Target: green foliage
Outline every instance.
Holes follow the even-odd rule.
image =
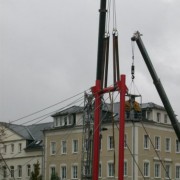
[[[34,164],[34,170],[35,171],[31,172],[31,175],[30,180],[42,180],[42,175],[40,175],[40,164],[38,160],[36,164]]]
[[[51,179],[49,180],[60,180],[60,179],[57,174],[58,173],[55,173],[51,174]]]
[[[3,143],[3,139],[6,135],[6,128],[0,124],[0,142]]]

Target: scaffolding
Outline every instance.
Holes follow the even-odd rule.
[[[83,130],[82,147],[82,154],[81,171],[81,179],[86,180],[92,179],[92,152],[93,140],[93,136],[94,116],[94,108],[93,104],[94,96],[91,94],[84,93],[84,111],[83,126]]]

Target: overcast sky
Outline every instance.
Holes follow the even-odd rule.
[[[99,12],[100,0],[0,0],[0,104],[0,121],[4,121],[9,122],[26,115],[58,102],[80,92],[82,92],[95,84],[96,76],[97,52],[98,34]],[[119,34],[120,73],[127,75],[127,87],[131,82],[131,75],[130,71],[132,60],[131,38],[134,32],[138,30],[143,34],[142,38],[153,64],[169,98],[173,108],[179,119],[180,113],[180,109],[179,105],[180,99],[180,22],[180,0],[116,0],[116,9],[117,27]],[[151,78],[137,47],[135,45],[135,84],[142,96],[142,102],[153,102],[162,105]],[[110,29],[112,33],[112,20],[111,18]],[[112,61],[112,56],[109,60]]]

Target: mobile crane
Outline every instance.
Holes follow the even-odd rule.
[[[144,60],[147,67],[153,80],[155,86],[158,93],[170,119],[172,125],[174,129],[178,139],[180,142],[180,126],[176,117],[173,110],[168,98],[162,84],[154,68],[150,58],[148,54],[141,38],[141,35],[139,31],[136,31],[131,39],[132,41],[136,41],[138,47]]]
[[[118,54],[117,37],[114,36],[116,40],[115,42],[116,46],[116,50],[114,54],[114,60],[113,58],[114,66],[113,70],[114,72],[114,85],[111,87],[107,87],[107,74],[108,62],[106,62],[106,58],[110,52],[106,51],[104,38],[105,34],[106,14],[107,11],[106,6],[106,0],[101,0],[100,4],[99,17],[99,35],[98,42],[97,65],[97,70],[95,86],[91,88],[93,94],[95,98],[94,105],[94,130],[93,134],[92,155],[92,176],[86,176],[82,179],[89,179],[98,180],[99,160],[100,130],[101,108],[101,99],[104,93],[110,92],[119,91],[120,95],[120,104],[119,115],[120,113],[119,122],[119,146],[118,169],[118,180],[123,180],[124,178],[123,172],[124,162],[124,137],[125,115],[125,96],[127,92],[127,88],[125,83],[126,81],[126,77],[124,74],[119,77],[119,61]],[[157,90],[167,112],[173,127],[175,131],[179,141],[180,141],[180,127],[170,103],[163,87],[152,64],[148,54],[141,39],[141,34],[137,31],[130,40],[135,41],[137,44],[143,57],[149,71],[151,75]]]

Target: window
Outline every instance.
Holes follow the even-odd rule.
[[[180,153],[180,143],[177,139],[176,142],[176,153]]]
[[[28,164],[27,167],[27,176],[29,177],[31,174],[31,165]]]
[[[109,136],[108,139],[108,149],[110,150],[114,149],[114,141],[113,136]]]
[[[157,113],[157,122],[161,122],[161,114],[159,113]]]
[[[155,150],[160,150],[160,137],[156,136],[155,137]]]
[[[166,152],[170,152],[171,143],[170,142],[170,138],[166,138],[165,141],[165,150]]]
[[[150,120],[150,111],[147,111],[147,119]]]
[[[10,177],[14,177],[14,166],[10,166]]]
[[[114,177],[114,163],[112,162],[113,163],[108,163],[108,177]]]
[[[55,155],[56,153],[56,142],[51,142],[51,155]]]
[[[66,172],[66,166],[61,166],[61,176],[62,180],[66,179],[66,175],[67,177]]]
[[[56,172],[54,171],[56,171],[54,166],[53,166],[49,169],[51,169],[51,173],[50,173],[52,177],[53,174],[54,176]]]
[[[60,122],[60,126],[63,126],[63,117],[61,117],[63,116],[59,117]]]
[[[149,136],[148,135],[144,135],[144,149],[149,149]]]
[[[78,177],[78,166],[77,165],[73,165],[72,168],[72,177],[73,179],[77,179]]]
[[[124,148],[127,148],[127,134],[125,134],[124,137]]]
[[[144,175],[145,177],[149,177],[150,173],[150,166],[149,162],[144,162]]]
[[[18,177],[22,177],[22,166],[20,164],[18,167]]]
[[[62,126],[73,125],[74,123],[74,115],[72,114],[63,116],[55,117],[54,120],[54,124],[57,128],[57,126]]]
[[[11,153],[14,153],[14,144],[11,144]]]
[[[170,164],[166,164],[165,167],[166,171],[165,172],[165,178],[170,179],[171,175]]]
[[[78,151],[78,140],[73,140],[73,147],[72,145],[73,149],[73,153],[77,153]]]
[[[58,122],[57,122],[59,126],[63,126],[67,125],[67,116],[61,116],[57,118],[58,120]]]
[[[128,171],[127,167],[128,169],[127,165],[127,161],[124,161],[124,176],[127,176],[127,169]]]
[[[155,178],[160,178],[160,164],[159,163],[155,163],[154,170],[154,174]]]
[[[63,118],[64,122],[64,126],[68,125],[67,124],[67,116],[64,116]]]
[[[166,113],[164,116],[164,123],[168,123],[168,117]]]
[[[176,169],[176,173],[175,177],[176,179],[180,179],[180,165],[176,166],[176,167],[175,171]]]
[[[59,121],[60,123],[59,118],[60,117],[55,117],[54,119],[54,123],[55,127],[58,127],[59,125]]]
[[[67,152],[67,144],[65,140],[64,139],[61,143],[61,152],[62,154],[66,154]]]
[[[18,146],[19,152],[23,151],[22,150],[22,144],[20,142]]]
[[[102,167],[100,162],[99,167],[99,171],[98,174],[99,172],[99,177],[102,177]]]
[[[68,125],[69,123],[69,125],[73,125],[74,121],[74,119],[73,115],[69,115],[68,117],[69,121]]]
[[[7,178],[7,170],[6,166],[3,166],[3,178]]]
[[[90,165],[85,165],[83,169],[83,174],[87,176],[91,175],[91,170]]]

